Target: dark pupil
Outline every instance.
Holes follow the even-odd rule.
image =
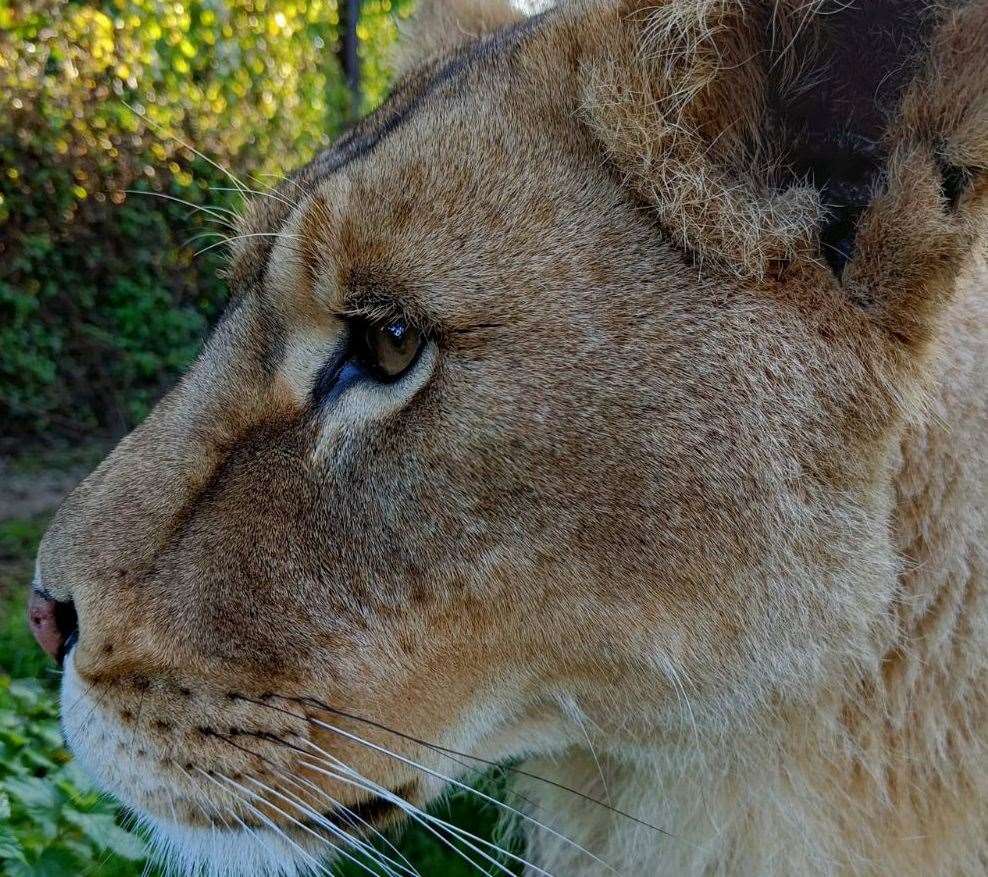
[[[368,348],[373,357],[374,363],[388,377],[396,377],[408,368],[417,353],[419,345],[419,333],[402,321],[396,321],[383,326],[370,326],[368,332]]]

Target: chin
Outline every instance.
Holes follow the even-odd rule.
[[[315,850],[315,840],[293,839],[279,831],[264,829],[229,828],[225,829],[193,827],[150,817],[139,817],[139,822],[148,830],[150,837],[151,859],[165,874],[176,877],[298,877],[319,873],[328,873],[329,858],[324,850]]]

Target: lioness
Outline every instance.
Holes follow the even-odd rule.
[[[525,759],[503,804],[527,829],[531,875],[983,875],[988,867],[988,651],[987,268],[983,257],[988,178],[988,8],[984,0],[933,7],[914,0],[584,0],[525,19],[508,6],[459,0],[422,9],[391,98],[329,150],[248,207],[231,245],[232,304],[187,377],[64,503],[41,546],[30,619],[43,645],[64,659],[63,724],[72,751],[101,784],[146,820],[183,873],[289,875],[315,871],[327,850],[399,874],[409,869],[374,833],[403,816],[420,821],[490,869],[496,852],[419,810],[484,763]]]

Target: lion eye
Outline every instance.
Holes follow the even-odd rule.
[[[353,356],[373,379],[386,383],[399,379],[415,362],[424,344],[424,335],[417,329],[400,318],[387,322],[363,322],[354,326]]]

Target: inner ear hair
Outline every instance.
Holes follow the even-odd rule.
[[[798,59],[811,59],[793,80],[776,83],[770,99],[778,122],[787,135],[786,173],[790,180],[808,180],[820,191],[824,214],[820,232],[820,253],[839,279],[854,253],[857,222],[874,197],[889,158],[888,126],[899,110],[905,90],[922,64],[931,39],[936,17],[930,0],[825,0],[817,6],[812,23],[800,28],[786,51]],[[960,183],[961,177],[945,169],[945,175],[952,175]],[[780,69],[791,67],[783,62]]]

